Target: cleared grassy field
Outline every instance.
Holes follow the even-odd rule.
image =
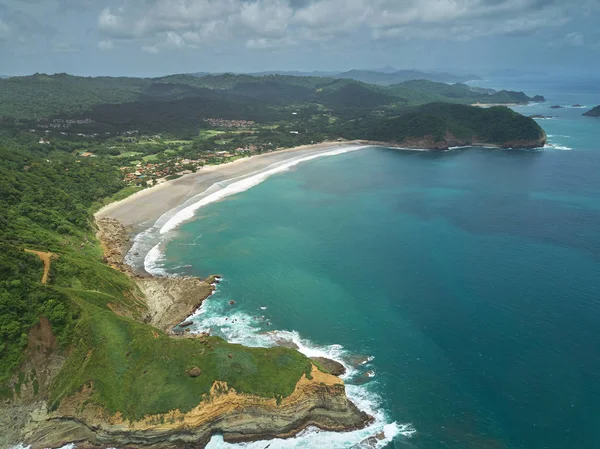
[[[270,398],[282,398],[290,395],[303,374],[310,374],[311,362],[297,351],[281,347],[267,349],[245,347],[228,343],[217,337],[174,339],[148,325],[113,313],[112,297],[102,292],[62,288],[62,292],[67,294],[82,311],[75,332],[75,346],[52,388],[50,404],[55,408],[63,398],[76,393],[85,385],[93,385],[91,401],[114,413],[118,411],[127,419],[138,420],[149,414],[161,414],[177,409],[185,413],[197,406],[209,392],[215,380],[224,381],[238,392]],[[200,375],[194,378],[188,374],[194,366],[200,369]]]

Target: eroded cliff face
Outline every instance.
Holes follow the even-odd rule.
[[[189,277],[159,277],[136,272],[123,261],[130,247],[129,231],[118,221],[110,218],[102,218],[97,221],[98,235],[104,246],[104,260],[114,268],[127,274],[134,279],[138,287],[144,295],[147,308],[143,313],[144,321],[165,332],[171,332],[174,327],[191,315],[214,290],[215,277],[204,279]],[[112,309],[118,314],[127,315],[126,311]]]
[[[335,376],[324,373],[313,367],[311,378],[302,377],[291,395],[279,400],[239,394],[222,382],[215,382],[209,395],[203,398],[197,407],[186,413],[175,410],[167,414],[148,416],[139,421],[125,421],[119,414],[111,415],[90,403],[91,388],[85,389],[76,396],[64,401],[56,412],[39,415],[27,436],[27,441],[35,449],[60,447],[64,443],[74,439],[65,439],[65,432],[71,438],[76,435],[81,443],[78,447],[137,447],[141,445],[157,448],[192,447],[203,448],[214,434],[221,434],[227,442],[243,442],[275,438],[290,438],[311,425],[327,431],[348,431],[364,427],[372,421],[371,417],[357,409],[346,397],[343,381]]]

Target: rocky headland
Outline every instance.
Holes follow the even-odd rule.
[[[226,382],[215,378],[208,392],[197,397],[197,406],[183,411],[175,407],[164,413],[149,414],[136,418],[112,411],[98,402],[94,384],[85,382],[75,393],[66,395],[57,403],[52,403],[50,390],[65,363],[67,356],[59,355],[55,338],[48,322],[44,321],[30,333],[30,351],[36,352],[26,359],[41,374],[37,391],[23,384],[24,393],[15,403],[7,404],[6,417],[0,412],[0,420],[15,415],[12,426],[6,426],[13,432],[7,441],[27,443],[32,449],[57,448],[69,443],[76,443],[78,448],[167,448],[204,447],[213,435],[220,434],[227,442],[245,442],[276,438],[291,438],[309,426],[329,431],[350,431],[368,426],[374,419],[358,409],[346,396],[344,382],[338,376],[344,373],[343,365],[327,359],[307,361],[311,369],[300,376],[290,394],[286,396],[269,397],[241,392]],[[185,335],[184,340],[172,329],[195,311],[214,290],[215,276],[208,279],[159,277],[136,272],[124,262],[124,256],[130,248],[130,232],[117,220],[105,217],[97,220],[98,236],[103,245],[105,262],[130,277],[140,290],[139,299],[146,305],[142,314],[136,315],[114,304],[109,307],[115,314],[139,321],[157,330],[149,333],[157,339],[168,338],[184,342],[190,339],[198,340],[200,351],[214,352],[212,345],[220,344],[214,337]],[[198,364],[184,372],[185,378],[201,381],[208,368]],[[80,363],[85,364],[94,351],[93,347]],[[230,353],[226,361],[239,357]],[[163,400],[169,402],[169,396],[167,392]],[[131,392],[121,391],[126,398]],[[161,358],[167,354],[155,354]]]
[[[346,397],[344,383],[337,377],[320,371],[313,366],[310,379],[305,376],[301,378],[292,394],[280,401],[240,394],[223,382],[215,382],[209,393],[197,407],[186,413],[175,410],[167,414],[147,416],[138,421],[128,421],[118,414],[110,415],[100,408],[86,406],[92,391],[85,389],[62,404],[56,412],[39,411],[32,422],[27,440],[32,443],[32,449],[56,447],[69,442],[77,442],[78,448],[108,448],[116,445],[122,449],[143,447],[156,448],[169,448],[204,447],[215,433],[222,435],[225,441],[233,443],[278,438],[291,438],[308,427],[313,426],[325,431],[348,431],[364,427],[372,421],[371,417],[357,409]]]

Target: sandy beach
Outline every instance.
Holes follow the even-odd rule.
[[[293,158],[311,155],[341,147],[361,145],[361,142],[331,142],[304,146],[257,155],[220,165],[204,167],[196,173],[186,175],[178,179],[166,182],[139,192],[123,200],[107,205],[95,214],[96,220],[104,218],[112,218],[117,220],[125,226],[138,232],[150,226],[165,213],[181,205],[186,201],[195,196],[204,192],[216,183],[234,178],[243,177],[274,164],[286,161]]]
[[[527,104],[517,103],[474,103],[470,106],[485,108],[500,106],[510,107],[527,106]]]

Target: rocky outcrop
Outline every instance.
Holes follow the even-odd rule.
[[[343,376],[346,372],[344,365],[334,360],[329,359],[322,357],[314,357],[310,359],[316,363],[325,370],[335,376]]]
[[[228,442],[246,442],[267,439],[292,437],[309,426],[314,426],[326,431],[348,431],[364,427],[372,421],[371,417],[357,409],[346,397],[343,381],[332,375],[323,373],[314,366],[310,378],[303,375],[291,396],[278,400],[239,394],[224,383],[215,382],[209,395],[194,409],[186,413],[176,410],[164,415],[147,416],[141,421],[127,421],[118,414],[110,416],[90,403],[90,389],[85,389],[77,396],[63,402],[57,411],[39,416],[40,420],[26,438],[32,449],[58,447],[69,439],[65,439],[65,434],[80,435],[78,447],[147,447],[162,448],[205,447],[212,435],[219,434]]]
[[[97,235],[104,247],[104,260],[114,268],[125,273],[134,279],[137,285],[145,297],[147,310],[144,314],[144,321],[166,332],[170,331],[199,308],[203,301],[213,293],[215,277],[211,277],[205,280],[193,277],[158,277],[143,273],[134,272],[124,261],[125,256],[131,247],[129,232],[118,220],[107,218],[97,220],[98,231]],[[116,314],[121,312],[115,309]]]
[[[600,106],[598,106],[583,114],[584,116],[593,117],[600,117]]]

